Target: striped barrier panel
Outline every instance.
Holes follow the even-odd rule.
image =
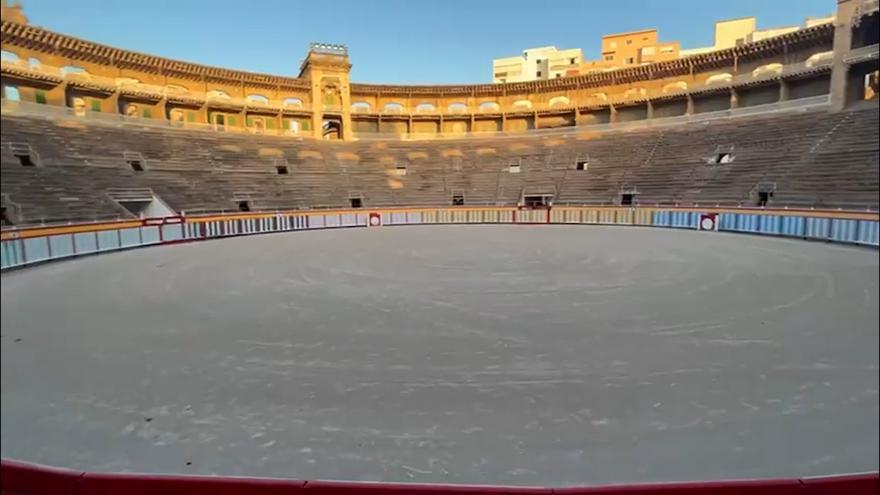
[[[805,237],[811,238],[826,239],[830,239],[830,234],[831,218],[807,218],[805,226]]]
[[[336,211],[265,214],[246,214],[240,217],[195,217],[187,219],[176,217],[96,224],[71,225],[16,231],[4,231],[0,259],[4,269],[43,261],[164,243],[274,232],[347,227],[365,227],[370,211]],[[534,210],[501,207],[497,208],[457,208],[378,210],[385,225],[406,225],[440,223],[545,223],[635,225],[678,228],[697,228],[701,212],[693,210],[658,210],[643,208],[564,207]],[[853,218],[839,218],[827,212],[816,212],[816,217],[794,215],[789,212],[745,213],[724,211],[717,213],[719,230],[815,239],[872,246],[880,246],[880,231],[877,220],[860,218],[867,214],[852,214]]]
[[[806,222],[804,217],[798,216],[783,216],[781,219],[781,234],[786,236],[797,237],[803,237],[805,234],[805,228]]]
[[[691,211],[655,211],[653,215],[653,225],[658,226],[678,228],[691,228],[696,229],[698,225],[700,213]]]
[[[832,219],[831,222],[830,239],[839,242],[855,242],[858,237],[858,221],[845,219]]]
[[[858,237],[856,242],[860,244],[871,245],[876,246],[880,245],[880,222],[876,221],[863,220],[859,220]]]

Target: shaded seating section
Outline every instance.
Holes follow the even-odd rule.
[[[574,128],[556,134],[483,137],[454,140],[327,142],[297,139],[103,123],[8,114],[2,117],[2,188],[4,207],[14,209],[19,223],[131,217],[107,192],[115,189],[148,188],[176,211],[195,212],[334,207],[349,207],[355,197],[364,206],[452,205],[454,196],[466,204],[516,204],[529,194],[550,195],[556,204],[619,204],[623,193],[633,194],[633,203],[645,205],[754,205],[861,209],[878,207],[878,109],[876,104],[839,113],[816,110],[775,113],[633,130],[613,130],[600,133]]]

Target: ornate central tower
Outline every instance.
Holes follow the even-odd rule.
[[[349,75],[351,66],[348,55],[347,47],[340,45],[312,43],[307,56],[301,65],[299,77],[309,80],[311,84],[312,106],[312,121],[315,137],[319,139],[341,139],[348,140],[352,138]]]

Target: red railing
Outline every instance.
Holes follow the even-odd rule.
[[[880,475],[876,473],[797,479],[723,481],[559,488],[542,487],[489,486],[323,481],[164,475],[126,474],[103,474],[56,468],[10,460],[3,460],[0,475],[0,495],[144,495],[151,494],[174,495],[277,495],[307,492],[316,495],[332,495],[429,494],[434,495],[501,494],[638,495],[877,495],[880,490]]]

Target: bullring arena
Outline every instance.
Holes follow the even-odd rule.
[[[878,490],[878,361],[880,109],[867,84],[878,69],[877,2],[842,0],[833,22],[706,55],[560,80],[466,86],[387,86],[350,83],[344,46],[312,45],[298,78],[248,73],[153,57],[84,41],[27,24],[19,8],[4,4],[3,39],[2,83],[21,96],[2,103],[2,411],[2,494],[97,493],[665,493],[870,494]],[[266,102],[247,98],[255,92],[271,93]]]

